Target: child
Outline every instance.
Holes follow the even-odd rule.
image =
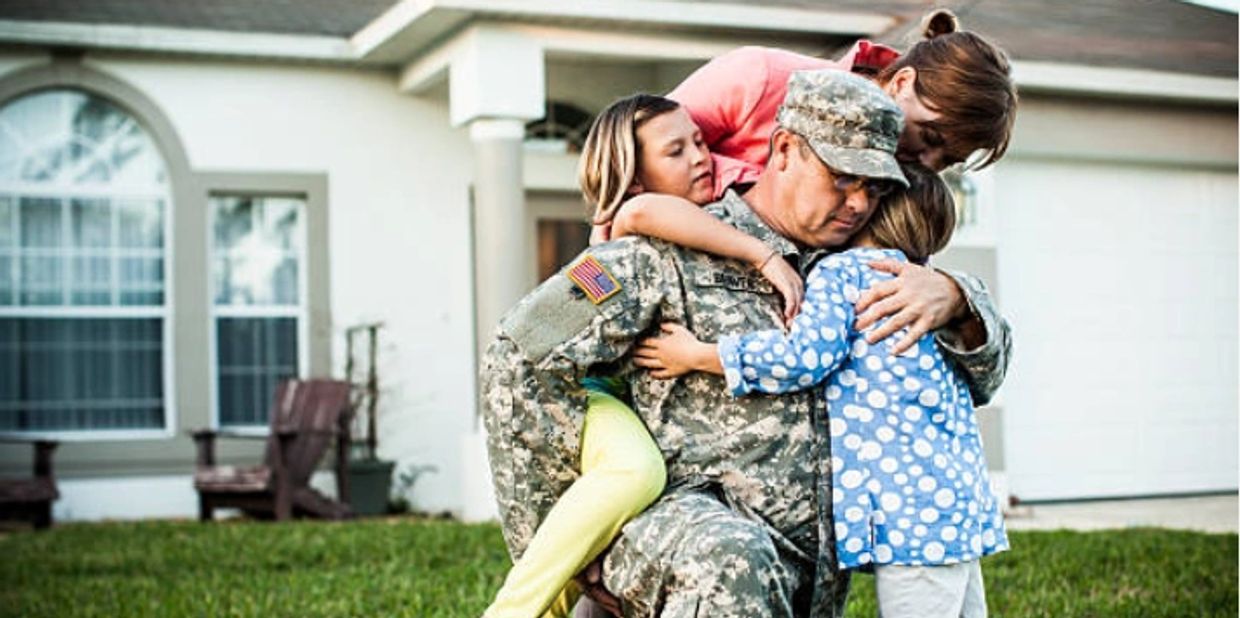
[[[658,96],[639,94],[613,103],[598,116],[587,138],[578,175],[587,200],[596,207],[594,242],[631,234],[647,235],[748,263],[768,278],[785,297],[786,318],[791,319],[800,304],[802,284],[798,273],[768,246],[703,212],[699,207],[720,197],[724,188],[715,183],[712,158],[691,118],[676,102]],[[580,478],[557,500],[485,614],[489,618],[550,616],[567,616],[580,593],[571,578],[612,542],[623,524],[643,510],[661,494],[667,476],[662,455],[637,415],[624,403],[626,385],[621,378],[594,376],[586,379],[588,406],[580,440]]]
[[[829,424],[837,564],[843,570],[874,564],[880,616],[891,617],[985,616],[986,610],[979,558],[1009,548],[999,507],[991,492],[969,388],[944,361],[931,336],[922,336],[909,351],[893,356],[887,339],[871,346],[855,328],[854,300],[871,284],[891,277],[867,266],[876,259],[922,262],[947,244],[955,224],[954,202],[939,176],[919,165],[904,166],[910,189],[889,199],[854,240],[850,250],[826,258],[815,267],[808,280],[804,306],[787,334],[777,330],[725,336],[715,345],[702,343],[680,325],[663,325],[668,336],[644,341],[635,353],[637,365],[651,369],[655,377],[671,378],[696,369],[724,375],[732,394],[789,392],[822,383],[831,414]]]

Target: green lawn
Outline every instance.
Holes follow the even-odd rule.
[[[507,568],[507,558],[496,526],[407,519],[390,519],[337,524],[301,522],[291,524],[160,522],[61,525],[44,533],[22,531],[0,535],[0,616],[306,616],[479,616]],[[1094,533],[1054,532],[1012,533],[1014,551],[983,561],[991,612],[995,616],[1237,616],[1237,536],[1135,529]],[[859,576],[850,603],[850,615],[871,616],[874,612],[871,578]]]

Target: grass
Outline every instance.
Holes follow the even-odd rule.
[[[507,569],[507,556],[495,525],[465,525],[448,521],[389,519],[337,524],[302,522],[278,525],[252,522],[153,522],[62,525],[43,533],[23,531],[0,536],[0,616],[298,616],[479,616]],[[1237,536],[1143,529],[1104,532],[1012,532],[1014,551],[983,561],[992,616],[1237,616]],[[859,575],[850,601],[849,616],[875,616],[872,579]]]

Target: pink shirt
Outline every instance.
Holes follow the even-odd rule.
[[[714,158],[716,198],[731,184],[754,182],[765,166],[769,152],[769,138],[776,126],[776,112],[785,98],[788,79],[793,71],[831,69],[871,74],[878,72],[900,56],[894,49],[863,40],[858,42],[839,61],[826,60],[780,49],[750,46],[736,49],[711,60],[684,80],[668,97],[682,104],[700,128]]]

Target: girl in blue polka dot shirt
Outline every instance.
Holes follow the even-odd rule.
[[[656,377],[672,377],[695,370],[722,373],[732,394],[781,393],[818,386],[828,401],[834,525],[839,568],[874,567],[880,614],[884,617],[985,616],[986,608],[979,558],[1009,548],[1000,507],[991,491],[973,404],[966,383],[945,361],[929,333],[903,354],[893,355],[890,349],[904,332],[870,346],[855,327],[854,303],[863,289],[893,276],[870,268],[869,262],[887,259],[922,263],[947,244],[955,224],[955,205],[942,178],[927,169],[904,166],[911,188],[881,205],[848,250],[825,258],[809,274],[803,307],[788,333],[775,330],[723,337],[717,345],[702,343],[680,325],[665,324],[663,337],[646,340],[635,353],[638,364],[651,369]]]

